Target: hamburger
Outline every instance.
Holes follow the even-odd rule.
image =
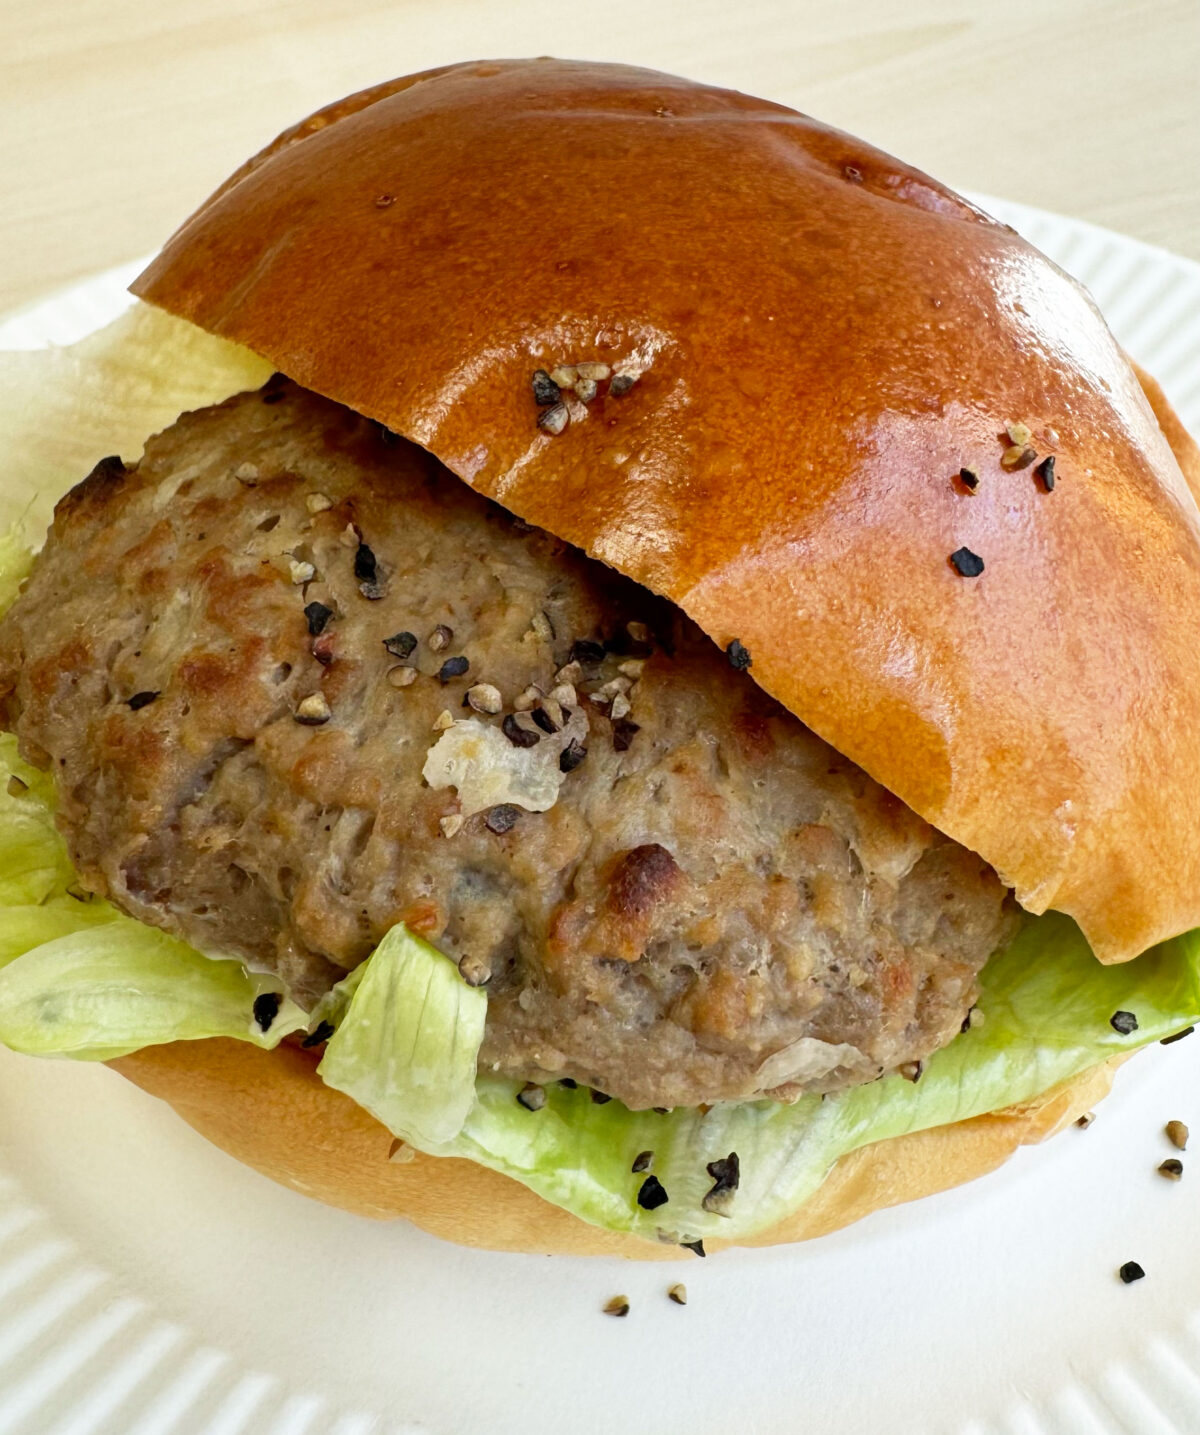
[[[0,1041],[21,1052],[105,1060],[241,1160],[319,1199],[479,1245],[650,1256],[802,1238],[981,1173],[1090,1108],[1129,1053],[1197,1019],[1200,530],[1198,453],[1151,380],[1134,372],[1085,293],[1012,231],[915,169],[779,105],[629,67],[536,60],[450,66],[376,87],[317,112],[250,160],[175,235],[133,287],[141,304],[106,332],[7,383],[15,529],[4,547],[0,652],[5,878],[0,887]],[[38,506],[59,500],[36,558]]]

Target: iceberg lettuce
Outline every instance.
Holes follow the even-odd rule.
[[[477,1054],[483,1039],[487,1002],[483,989],[469,987],[447,956],[400,925],[389,930],[370,958],[338,986],[350,989],[349,1001],[318,1069],[326,1084],[346,1092],[398,1136],[421,1149],[432,1149],[457,1137],[475,1103]]]
[[[1017,938],[987,964],[974,1024],[929,1059],[916,1083],[896,1075],[823,1097],[807,1096],[790,1105],[767,1101],[660,1112],[631,1112],[616,1101],[595,1105],[588,1090],[549,1085],[541,1108],[526,1109],[513,1082],[480,1075],[474,1082],[474,1101],[462,1112],[465,1072],[476,1064],[459,1023],[469,992],[451,963],[431,945],[405,936],[403,983],[412,993],[437,992],[433,999],[400,1002],[390,954],[387,976],[363,978],[351,996],[321,1074],[374,1113],[397,1135],[428,1154],[468,1158],[522,1182],[541,1196],[594,1224],[655,1239],[745,1238],[779,1221],[812,1196],[837,1158],[874,1141],[965,1119],[1034,1098],[1082,1071],[1188,1026],[1200,1016],[1200,933],[1173,939],[1128,964],[1106,967],[1097,962],[1074,922],[1059,913],[1028,919]],[[734,1153],[740,1158],[740,1185],[722,1211],[705,1210],[704,1199],[715,1183],[707,1168]],[[668,1200],[647,1210],[637,1200],[647,1175],[653,1175]],[[436,1139],[438,1115],[430,1097],[445,1092],[448,1139]],[[1109,1021],[1117,1010],[1134,1013],[1137,1031],[1122,1036]],[[482,1040],[482,1008],[471,1006],[470,1040]],[[343,1041],[363,1058],[352,1069],[336,1054]],[[645,1150],[654,1153],[648,1173],[633,1173],[634,1159]],[[366,964],[380,961],[384,946]]]

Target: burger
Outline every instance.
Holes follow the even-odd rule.
[[[1189,1029],[1200,1008],[1200,514],[1200,457],[1151,379],[1134,372],[1085,292],[1008,227],[918,171],[783,106],[642,69],[545,60],[458,64],[377,86],[317,112],[253,157],[188,220],[134,285],[135,309],[75,349],[10,361],[3,383],[9,516],[0,583],[0,1040],[20,1053],[106,1061],[241,1161],[319,1200],[491,1248],[666,1255],[804,1238],[981,1173],[1089,1109],[1124,1056]]]

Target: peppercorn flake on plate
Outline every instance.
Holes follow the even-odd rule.
[[[1200,1248],[1189,1236],[1189,1156],[1165,1135],[1167,1121],[1200,1122],[1188,1093],[1200,1090],[1200,1041],[1153,1050],[1123,1073],[1091,1126],[1018,1158],[986,1181],[890,1212],[816,1243],[667,1266],[534,1258],[458,1250],[403,1226],[371,1224],[300,1199],[220,1156],[160,1105],[99,1069],[76,1063],[30,1063],[0,1051],[4,1145],[0,1160],[0,1429],[139,1431],[193,1430],[507,1432],[710,1431],[736,1420],[763,1430],[793,1431],[798,1408],[810,1429],[973,1432],[1200,1429],[1200,1299]],[[1133,357],[1153,371],[1193,432],[1200,430],[1200,267],[1077,222],[983,201],[1086,282]],[[129,274],[102,277],[0,327],[0,346],[73,340],[113,317]],[[75,405],[66,375],[54,427],[61,460],[85,472],[95,456],[90,404]],[[171,422],[180,409],[222,398],[191,371],[188,389],[147,382],[143,431]],[[37,531],[47,515],[32,491],[15,492],[11,478],[0,496]],[[685,1309],[670,1293],[686,1278]]]

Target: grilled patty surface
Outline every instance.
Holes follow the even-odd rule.
[[[339,406],[277,378],[260,391],[184,417],[152,440],[134,469],[108,459],[60,503],[48,541],[19,600],[0,625],[0,711],[29,759],[54,771],[61,826],[84,884],[139,919],[278,973],[310,1004],[400,921],[437,943],[490,998],[481,1066],[528,1081],[575,1078],[640,1109],[833,1089],[918,1061],[955,1035],[974,997],[979,968],[1012,928],[1011,900],[987,863],[938,833],[779,706],[672,606],[472,492],[425,453]]]

